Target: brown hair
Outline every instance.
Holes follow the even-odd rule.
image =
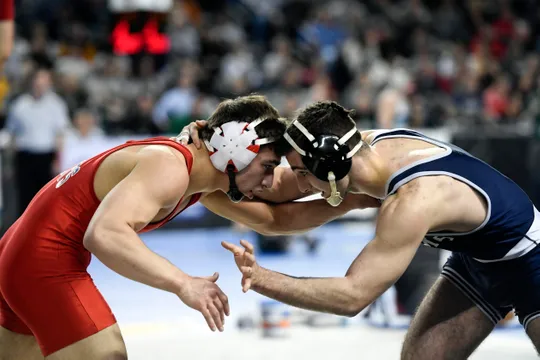
[[[351,130],[355,125],[355,121],[350,117],[353,111],[346,109],[334,101],[318,101],[300,110],[296,115],[295,120],[302,124],[312,135],[316,137],[320,135],[333,135],[341,137]],[[289,125],[287,132],[300,148],[305,149],[309,147],[310,141],[293,125]],[[346,143],[351,150],[362,139],[359,132],[350,138]]]
[[[232,121],[244,122],[249,123],[260,118],[266,119],[254,129],[260,138],[269,138],[275,141],[265,146],[271,146],[278,156],[282,156],[291,150],[290,145],[282,138],[286,128],[286,121],[280,118],[278,112],[264,96],[253,94],[254,95],[243,96],[221,102],[208,119],[208,127],[199,130],[199,135],[202,140],[210,140],[214,132],[215,128]]]

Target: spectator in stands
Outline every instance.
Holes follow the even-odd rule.
[[[73,118],[73,128],[68,131],[66,135],[66,143],[68,140],[78,142],[93,141],[91,140],[96,139],[103,138],[104,134],[103,130],[99,126],[96,114],[90,110],[86,108],[81,108],[76,111]]]
[[[54,65],[54,60],[51,55],[51,50],[48,43],[48,36],[46,26],[43,24],[36,24],[33,28],[31,41],[30,44],[30,52],[29,56],[36,66],[40,68],[46,68],[51,69]]]
[[[510,86],[510,80],[505,76],[501,74],[495,81],[484,93],[483,97],[484,109],[484,113],[486,120],[496,122],[504,118],[509,106]]]
[[[133,100],[125,117],[122,121],[116,124],[120,126],[115,133],[132,134],[158,135],[160,133],[160,129],[155,124],[152,120],[152,111],[154,107],[154,101],[151,95],[147,93],[139,95],[135,100]]]
[[[275,85],[288,67],[292,64],[291,51],[290,44],[287,38],[283,36],[276,36],[272,42],[272,50],[265,55],[262,65],[265,79],[270,85]]]
[[[462,79],[456,84],[454,92],[454,103],[458,111],[458,115],[473,119],[476,119],[482,111],[483,106],[482,99],[479,87],[479,81],[477,77],[467,72],[463,74]]]
[[[354,100],[353,108],[355,109],[355,120],[360,127],[364,127],[371,128],[375,127],[374,121],[375,117],[373,107],[373,100],[369,92],[366,88],[365,90],[359,92]]]
[[[178,131],[184,123],[204,113],[201,109],[221,98],[258,92],[267,96],[281,113],[291,114],[294,106],[302,107],[314,99],[331,98],[361,111],[363,121],[373,117],[382,127],[403,126],[448,126],[446,114],[457,115],[450,121],[463,123],[463,117],[479,119],[475,124],[485,124],[484,102],[492,104],[496,92],[489,84],[503,74],[519,92],[509,91],[506,97],[508,103],[497,124],[516,118],[532,123],[534,115],[531,109],[537,93],[538,60],[528,60],[540,34],[537,24],[535,2],[512,0],[499,2],[442,0],[438,2],[418,0],[333,0],[329,1],[279,0],[262,3],[258,0],[235,1],[218,3],[208,0],[174,2],[166,27],[171,43],[171,51],[163,60],[150,55],[119,56],[109,51],[109,35],[105,19],[110,15],[95,2],[79,2],[37,0],[18,9],[18,30],[11,63],[6,65],[10,97],[20,92],[24,69],[40,64],[52,67],[62,76],[77,77],[79,81],[69,80],[69,90],[58,88],[72,112],[82,106],[105,110],[102,124],[108,134],[141,133],[147,121],[136,117],[132,104],[146,104],[156,99],[152,127],[161,133]],[[412,86],[404,93],[395,89],[396,77],[409,79]],[[166,83],[180,68],[181,75],[178,87],[166,92]],[[414,111],[415,124],[405,120]],[[369,86],[361,85],[360,78],[368,79]],[[8,88],[0,83],[0,96]],[[398,103],[387,108],[384,103]],[[196,63],[187,68],[183,63]]]
[[[168,33],[170,37],[171,47],[171,52],[175,55],[184,57],[194,57],[199,55],[201,46],[200,41],[200,35],[196,28],[190,23],[188,15],[182,7],[176,5],[171,12],[171,23]]]
[[[86,108],[81,108],[76,111],[73,120],[73,126],[66,133],[64,144],[65,151],[62,151],[60,165],[61,171],[66,170],[93,156],[107,146],[106,144],[101,145],[105,138],[103,130],[99,127],[97,115],[92,111]]]
[[[73,117],[77,109],[87,106],[89,96],[85,89],[81,86],[79,77],[75,75],[71,74],[61,74],[58,78],[57,87],[58,93],[64,100],[67,104],[70,116]]]
[[[66,104],[51,88],[51,75],[48,70],[40,69],[34,74],[30,91],[19,96],[13,103],[9,111],[6,128],[12,135],[16,152],[15,157],[15,166],[19,198],[18,205],[21,214],[34,196],[53,176],[53,166],[62,142],[62,138],[69,124],[68,109]]]
[[[194,106],[198,97],[198,91],[195,85],[195,75],[187,69],[183,69],[178,77],[176,86],[163,94],[156,104],[153,113],[153,122],[162,132],[179,133],[183,127],[192,121],[192,115],[194,110]]]
[[[388,129],[398,127],[409,127],[410,105],[407,99],[407,88],[409,84],[407,78],[398,77],[381,92],[377,101],[376,115],[377,123],[377,127]]]

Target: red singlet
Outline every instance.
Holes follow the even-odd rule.
[[[94,191],[94,176],[101,162],[109,155],[128,146],[141,145],[164,145],[172,147],[181,152],[186,160],[189,173],[194,159],[188,149],[172,140],[160,137],[139,141],[131,141],[102,153],[59,175],[42,188],[29,205],[25,212],[8,230],[0,241],[0,326],[17,333],[35,335],[44,355],[47,356],[67,346],[90,336],[116,323],[115,318],[87,271],[91,258],[91,253],[83,247],[83,237],[90,221],[100,203]],[[149,224],[142,232],[158,228],[175,216],[182,201],[181,199],[175,210],[166,218],[160,222]],[[186,208],[199,201],[200,193],[192,196]]]

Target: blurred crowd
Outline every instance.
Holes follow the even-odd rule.
[[[535,0],[327,0],[175,0],[168,17],[166,30],[170,38],[171,50],[166,56],[145,55],[121,56],[113,53],[110,40],[113,15],[107,9],[107,0],[18,0],[17,5],[17,36],[14,50],[0,82],[0,110],[8,129],[15,130],[22,114],[16,111],[18,102],[41,99],[42,94],[54,96],[56,123],[74,124],[75,136],[82,138],[107,134],[151,134],[176,133],[190,120],[207,117],[221,99],[254,92],[265,94],[284,116],[292,116],[296,109],[316,100],[333,99],[356,111],[355,116],[361,127],[434,127],[534,123],[540,109],[540,8]]]

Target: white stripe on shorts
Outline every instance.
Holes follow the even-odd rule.
[[[498,310],[492,305],[483,298],[480,293],[456,271],[449,266],[445,266],[442,271],[441,275],[450,281],[482,311],[492,322],[496,326],[502,318],[503,318]]]
[[[526,316],[523,320],[523,326],[526,331],[527,329],[527,328],[530,322],[535,319],[539,317],[540,317],[540,311],[536,311]]]

